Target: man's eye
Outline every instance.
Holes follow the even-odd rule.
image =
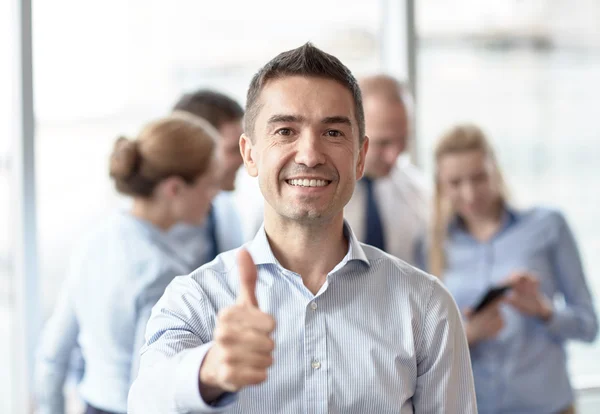
[[[331,137],[339,137],[343,135],[340,131],[334,130],[328,130],[326,134]]]
[[[292,131],[290,129],[286,128],[283,128],[276,131],[276,134],[280,135],[287,136],[291,135]]]

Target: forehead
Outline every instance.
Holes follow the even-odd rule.
[[[405,106],[400,102],[391,102],[379,97],[372,96],[365,98],[364,104],[367,135],[378,135],[372,132],[394,132],[397,134],[404,134],[407,132],[408,122],[407,114]],[[375,138],[375,136],[370,136],[370,138]]]
[[[273,114],[300,115],[310,121],[319,121],[325,117],[336,116],[344,116],[349,117],[354,129],[358,127],[354,110],[354,100],[350,91],[341,84],[333,80],[313,77],[293,76],[288,76],[268,81],[262,90],[259,98],[260,108],[256,123],[264,124]]]
[[[447,154],[441,157],[438,164],[441,177],[448,176],[468,175],[478,173],[486,169],[491,165],[483,152],[479,150],[470,150],[460,152]]]

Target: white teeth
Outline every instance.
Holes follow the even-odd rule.
[[[288,183],[294,186],[313,187],[321,187],[325,186],[329,183],[328,182],[324,180],[310,179],[291,179],[293,180],[288,180]]]

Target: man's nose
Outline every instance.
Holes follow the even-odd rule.
[[[311,132],[307,132],[297,139],[297,150],[295,160],[296,164],[301,164],[311,168],[325,163],[324,144],[320,136],[317,134]]]

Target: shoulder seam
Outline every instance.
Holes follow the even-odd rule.
[[[422,361],[420,357],[422,345],[423,345],[426,320],[426,319],[430,309],[436,282],[435,280],[429,280],[430,287],[429,291],[429,295],[423,316],[421,322],[419,342],[416,348],[416,353],[417,365]]]

